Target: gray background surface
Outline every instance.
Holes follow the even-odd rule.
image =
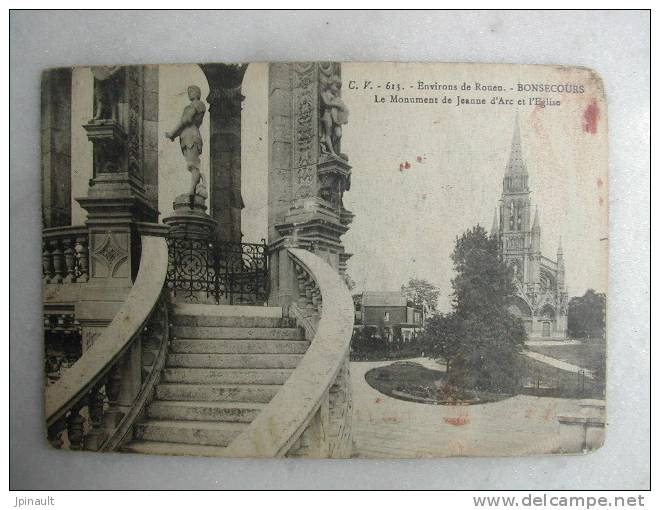
[[[10,487],[14,489],[261,488],[498,488],[635,489],[649,487],[650,382],[649,241],[650,14],[643,12],[423,12],[94,12],[12,12],[10,16],[10,88],[11,138],[10,142],[11,228]],[[596,69],[604,80],[609,109],[611,262],[609,297],[608,436],[604,448],[588,456],[380,461],[241,460],[59,452],[45,446],[42,412],[42,322],[41,318],[39,89],[40,71],[47,67],[72,65],[273,60],[348,60],[469,61],[580,65]]]

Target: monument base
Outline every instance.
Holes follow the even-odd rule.
[[[191,205],[190,195],[183,194],[176,197],[173,203],[173,214],[163,219],[163,223],[170,227],[169,234],[169,253],[172,275],[168,282],[172,302],[181,303],[217,304],[217,298],[213,285],[209,286],[208,272],[212,267],[215,272],[215,244],[216,234],[218,226],[218,222],[206,213],[205,197],[196,194]]]
[[[163,219],[163,223],[170,226],[170,236],[177,237],[184,237],[196,239],[212,238],[217,228],[217,221],[206,213],[205,198],[196,194],[191,208],[190,195],[186,194],[182,194],[177,196],[173,203],[173,214]]]

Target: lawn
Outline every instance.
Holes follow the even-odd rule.
[[[533,345],[526,348],[532,351],[590,370],[594,378],[585,377],[585,375],[562,370],[520,354],[520,386],[519,393],[540,396],[567,398],[586,398],[603,399],[605,394],[606,356],[606,342],[601,339],[580,339],[580,344],[544,346]],[[385,395],[404,400],[434,404],[475,404],[495,401],[507,398],[512,395],[492,394],[456,389],[446,384],[445,372],[429,369],[417,363],[408,361],[400,361],[371,370],[364,375],[368,384]]]
[[[595,370],[593,379],[584,376],[584,375],[560,369],[530,358],[521,354],[520,358],[522,367],[521,372],[521,393],[539,396],[566,398],[584,398],[603,399],[605,395],[605,386],[604,369]],[[535,346],[531,350],[591,370],[598,366],[598,358],[594,358],[593,349],[583,349],[579,352],[585,352],[592,356],[591,363],[586,363],[587,357],[578,357],[579,351],[564,353],[570,349],[575,349],[581,346],[564,346],[539,348]]]
[[[602,339],[579,339],[582,344],[573,345],[547,346],[528,346],[529,350],[587,369],[594,375],[594,379],[601,381],[605,381],[606,367],[606,342]]]
[[[427,368],[415,362],[407,361],[398,361],[388,365],[372,369],[365,374],[366,382],[376,390],[388,396],[402,400],[431,404],[476,404],[499,401],[512,396],[507,394],[498,394],[479,391],[464,390],[447,385],[445,372]],[[522,354],[519,358],[520,362],[520,386],[517,393],[538,396],[561,398],[582,398],[603,399],[605,395],[605,379],[600,377],[589,378],[581,374],[566,371],[532,359]],[[534,351],[561,359],[570,363],[576,364],[587,358],[576,358],[577,350],[562,358],[549,348],[537,349],[535,346]],[[596,365],[584,363],[583,367],[591,369]],[[593,355],[592,349],[581,350]],[[580,346],[566,346],[567,350]]]
[[[475,404],[498,401],[512,396],[507,394],[498,394],[480,391],[463,390],[447,385],[445,372],[427,368],[415,362],[405,361],[398,361],[386,366],[371,369],[365,375],[365,379],[370,386],[384,394],[398,399],[430,404]]]

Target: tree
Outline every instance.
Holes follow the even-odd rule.
[[[434,285],[423,279],[410,278],[407,284],[401,286],[401,292],[411,301],[418,307],[429,310],[435,310],[437,306],[437,302],[439,293],[439,289]]]
[[[459,336],[460,326],[456,313],[438,313],[427,319],[421,341],[422,346],[424,351],[441,357],[445,360],[447,372],[450,372],[450,361],[454,359],[458,352],[459,346]]]
[[[583,296],[572,298],[569,302],[567,324],[569,336],[576,338],[602,338],[605,333],[606,294],[602,293],[597,293],[592,289],[588,289]]]
[[[452,258],[456,274],[452,281],[453,293],[453,313],[430,321],[429,331],[440,329],[436,334],[435,352],[447,360],[449,382],[459,387],[499,392],[512,392],[518,384],[517,362],[519,353],[523,347],[526,335],[522,322],[508,312],[508,304],[516,294],[511,270],[501,258],[497,238],[488,236],[483,228],[477,225],[457,239]]]

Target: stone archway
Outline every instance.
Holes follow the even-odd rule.
[[[554,275],[549,271],[545,269],[541,269],[540,274],[540,284],[543,289],[556,289],[556,279]]]
[[[541,309],[539,313],[539,322],[541,323],[542,333],[542,337],[547,338],[553,336],[556,330],[556,312],[554,308],[549,304],[545,304]]]

